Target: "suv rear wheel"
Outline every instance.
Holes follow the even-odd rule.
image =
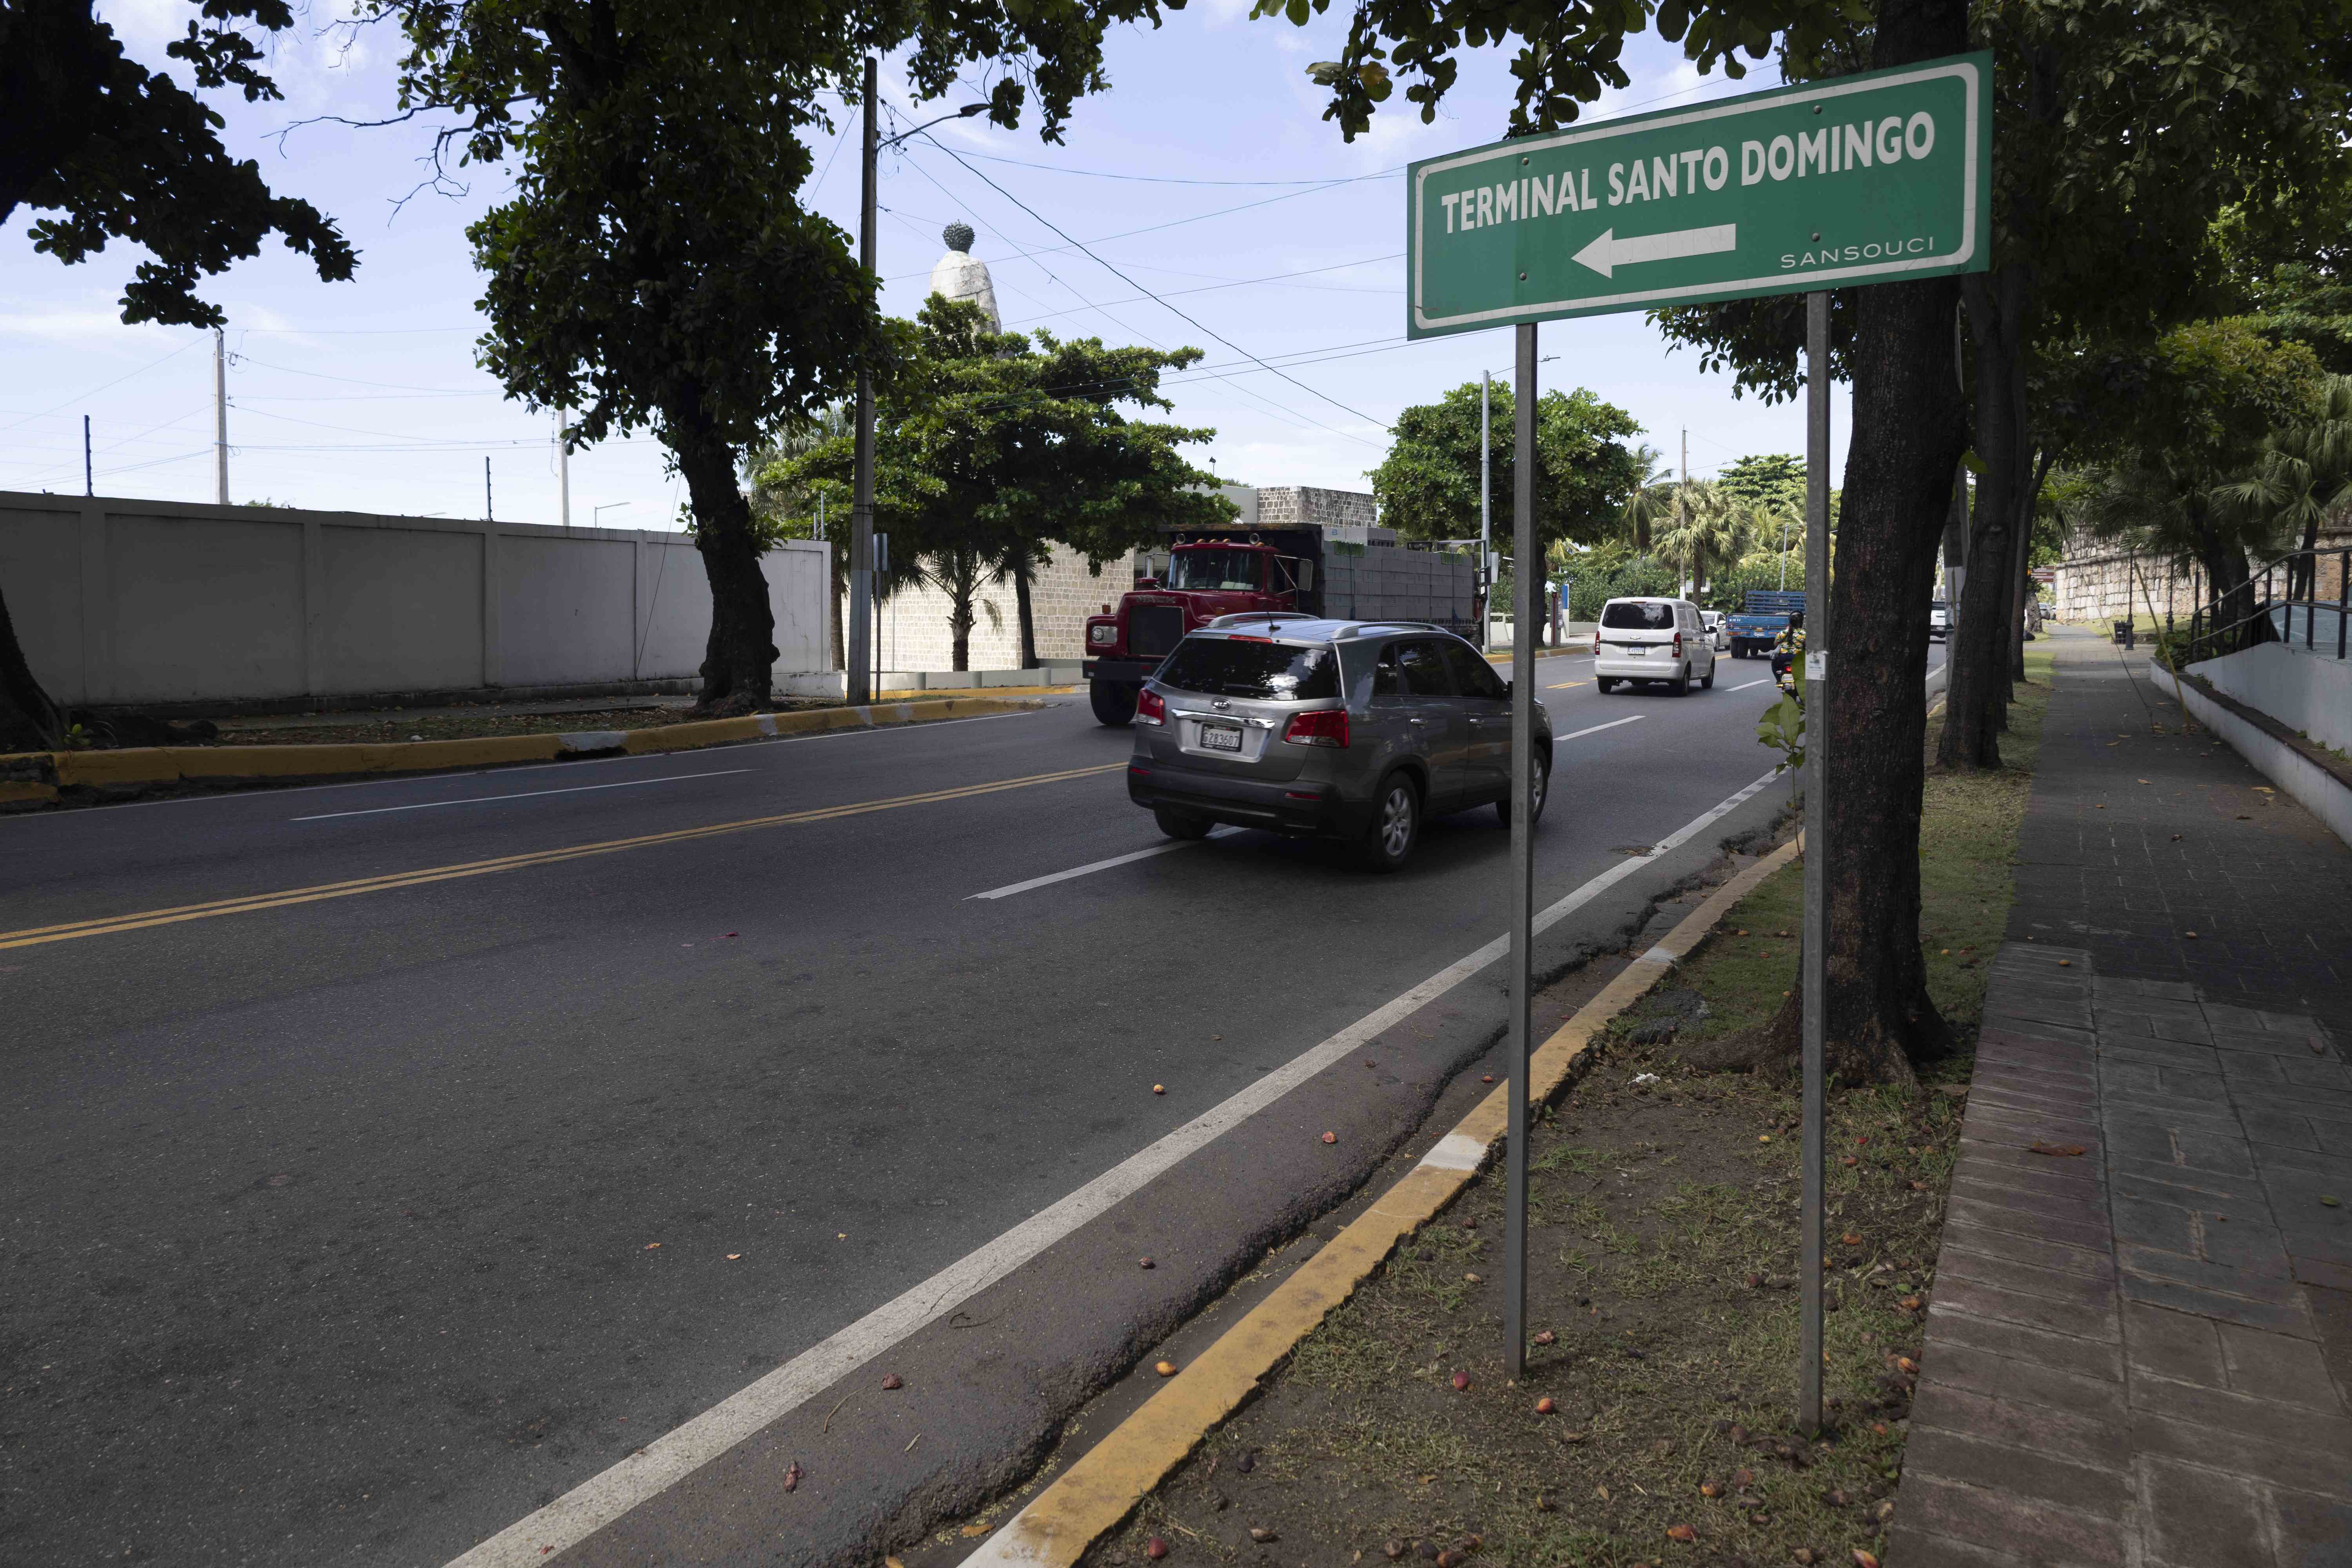
[[[1422,797],[1411,776],[1400,772],[1385,776],[1376,795],[1372,820],[1362,842],[1362,853],[1367,868],[1377,872],[1394,872],[1406,862],[1417,843]]]
[[[1179,840],[1196,840],[1205,837],[1213,825],[1206,819],[1162,806],[1154,809],[1155,821],[1160,830],[1168,837]]]
[[[1539,753],[1535,759],[1535,768],[1530,791],[1532,808],[1530,815],[1530,827],[1539,823],[1548,795],[1549,762]],[[1505,826],[1508,827],[1512,820],[1512,802],[1507,795],[1496,802],[1496,814]]]

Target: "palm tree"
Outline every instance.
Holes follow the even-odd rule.
[[[2352,498],[2352,377],[2332,374],[2325,379],[2305,419],[2271,433],[2252,468],[2238,479],[2216,488],[2218,502],[2242,521],[2273,536],[2299,537],[2304,558],[2290,566],[2287,595],[2291,600],[2312,592],[2318,530],[2327,515]]]
[[[1675,516],[1671,527],[1655,540],[1655,552],[1659,559],[1679,570],[1690,582],[1694,595],[1702,592],[1713,564],[1739,558],[1757,525],[1753,509],[1735,506],[1713,481],[1689,481],[1676,487]]]
[[[1678,484],[1671,479],[1672,470],[1661,465],[1663,454],[1645,444],[1637,447],[1632,457],[1643,477],[1633,489],[1621,510],[1620,521],[1630,530],[1636,552],[1645,553],[1651,549],[1652,525],[1672,514]]]

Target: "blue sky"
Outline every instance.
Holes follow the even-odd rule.
[[[1304,28],[1247,18],[1248,0],[1199,0],[1159,28],[1120,31],[1108,45],[1109,91],[1079,104],[1060,147],[965,121],[935,131],[1004,192],[919,141],[882,163],[878,256],[888,311],[913,314],[951,218],[973,226],[1008,327],[1208,350],[1203,364],[1170,386],[1179,421],[1219,432],[1201,454],[1233,481],[1367,489],[1396,411],[1511,361],[1507,330],[1409,344],[1402,341],[1403,163],[1500,135],[1511,85],[1498,50],[1470,56],[1440,119],[1426,127],[1399,96],[1352,145],[1342,142],[1304,67],[1337,53],[1338,18]],[[479,517],[488,458],[496,516],[519,522],[559,520],[550,416],[508,400],[474,363],[478,288],[463,230],[507,191],[504,170],[468,170],[463,195],[419,192],[425,131],[295,124],[320,115],[375,119],[391,110],[397,39],[383,28],[333,26],[341,0],[323,0],[277,44],[278,105],[219,98],[232,149],[258,160],[272,184],[333,215],[362,254],[355,281],[327,285],[276,245],[208,284],[228,315],[231,497],[336,510]],[[81,490],[83,416],[89,417],[100,494],[209,500],[213,497],[211,335],[120,322],[115,301],[137,253],[121,245],[74,268],[32,252],[21,211],[0,241],[0,350],[10,368],[0,399],[0,489]],[[1546,325],[1544,386],[1588,386],[1632,412],[1672,464],[1686,426],[1692,471],[1704,476],[1742,452],[1802,450],[1800,410],[1733,399],[1727,376],[1701,374],[1689,351],[1671,354],[1636,313]],[[572,522],[675,528],[683,490],[643,433],[572,456]],[[1633,87],[1597,106],[1598,116],[1748,91],[1773,81],[1768,66],[1739,83],[1698,76],[1674,47],[1645,34],[1626,50]],[[858,190],[854,114],[819,140],[814,205],[854,234]],[[99,9],[151,67],[193,11],[185,0],[129,0]],[[908,93],[886,64],[885,93],[908,124]],[[1067,247],[1024,204],[1118,269]],[[1833,419],[1833,462],[1843,468],[1843,399]],[[1295,382],[1255,369],[1244,354],[1282,363]]]

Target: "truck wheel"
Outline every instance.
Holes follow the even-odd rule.
[[[1360,845],[1365,866],[1373,872],[1387,873],[1402,868],[1417,843],[1421,804],[1420,795],[1410,775],[1394,772],[1383,779],[1375,796],[1372,820]]]
[[[1162,834],[1172,839],[1189,841],[1205,838],[1213,826],[1208,820],[1166,807],[1159,807],[1154,810],[1155,822]]]
[[[1093,713],[1101,724],[1110,727],[1122,727],[1129,724],[1134,716],[1139,688],[1118,683],[1097,680],[1089,684],[1089,700]]]

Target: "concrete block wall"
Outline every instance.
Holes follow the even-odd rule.
[[[1133,554],[1103,563],[1097,574],[1083,554],[1056,544],[1049,563],[1032,582],[1032,603],[1040,659],[1072,661],[1084,658],[1085,620],[1130,589],[1137,572]],[[887,670],[950,670],[952,661],[949,595],[928,584],[898,592],[877,608],[877,630],[882,665]],[[1020,667],[1018,607],[1014,586],[1009,579],[983,588],[975,602],[975,623],[970,637],[970,665],[974,669],[1013,669]],[[837,611],[846,617],[845,601]]]
[[[308,510],[0,492],[0,584],[32,671],[56,698],[74,705],[215,704],[429,692],[450,694],[691,679],[698,674],[710,626],[710,597],[699,557],[685,535]],[[826,544],[793,541],[763,558],[778,645],[777,680],[830,668]]]
[[[2183,625],[2197,607],[2202,574],[2178,571],[2161,556],[2117,550],[2109,542],[2077,535],[2055,570],[2054,581],[2043,596],[2054,600],[2056,618],[2066,623],[2109,623],[2133,613],[2147,620],[2151,608],[2159,623],[2168,613]],[[2344,594],[2342,558],[2326,553],[2352,547],[2352,527],[2323,528],[2317,543],[2321,552],[2316,594],[2322,600],[2338,598]]]

